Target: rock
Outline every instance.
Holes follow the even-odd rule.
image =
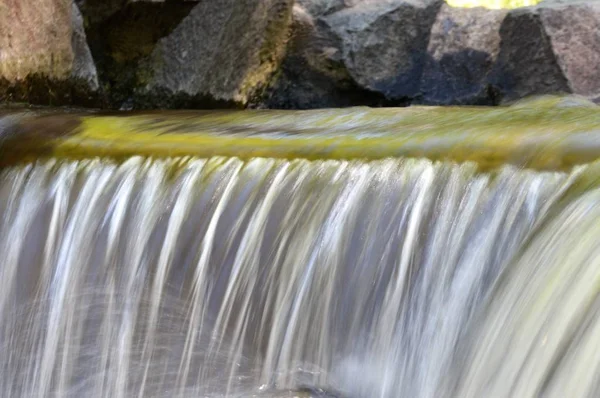
[[[98,90],[99,85],[96,67],[89,47],[83,25],[83,18],[76,4],[72,3],[72,32],[71,43],[74,56],[72,66],[71,77],[85,83],[93,91]]]
[[[385,101],[384,96],[364,89],[358,86],[346,69],[342,57],[341,42],[322,18],[327,13],[343,5],[341,0],[334,6],[332,1],[325,5],[323,1],[313,4],[305,0],[298,3],[308,3],[315,14],[310,13],[298,4],[294,5],[291,37],[281,69],[272,84],[266,98],[260,106],[268,108],[287,109],[302,109],[336,107],[343,107],[357,105],[370,105],[375,106]]]
[[[147,78],[146,84],[135,92],[136,102],[164,106],[170,103],[161,99],[170,98],[189,103],[217,103],[221,105],[244,106],[266,86],[269,79],[279,66],[284,54],[292,11],[293,0],[224,0],[199,2],[170,34],[160,39],[141,70]]]
[[[113,0],[111,9],[111,1],[103,2],[99,0],[86,0],[82,9],[86,23],[86,31],[91,50],[97,65],[100,80],[107,94],[109,105],[114,108],[121,108],[126,102],[134,106],[133,99],[134,91],[146,85],[149,79],[148,70],[141,68],[149,59],[159,40],[171,34],[174,30],[191,11],[197,3],[163,2],[126,2],[117,3]]]
[[[92,24],[96,24],[107,19],[125,8],[132,3],[165,3],[167,0],[75,0],[76,3],[88,22]],[[175,3],[192,2],[196,2],[199,0],[169,0],[169,1]]]
[[[265,107],[299,109],[361,105],[375,106],[408,104],[417,91],[426,53],[429,31],[441,2],[436,1],[414,0],[387,0],[381,1],[359,0],[298,0],[293,12],[292,38],[281,70],[264,105]]]
[[[574,93],[593,99],[600,97],[600,36],[597,31],[600,24],[600,3],[596,1],[565,3],[555,0],[544,2],[535,7],[520,9],[510,12],[502,25],[500,33],[502,39],[500,53],[490,82],[496,86],[504,97],[505,101],[509,101],[535,94]]]
[[[571,91],[576,94],[588,97],[595,97],[600,95],[600,35],[598,29],[600,25],[600,2],[588,2],[577,5],[570,5],[540,8],[540,13],[546,32],[551,41],[555,56],[560,67],[568,81]]]
[[[488,86],[487,79],[497,58],[500,46],[500,26],[506,15],[507,11],[503,10],[492,10],[481,8],[456,8],[444,5],[441,9],[432,28],[428,49],[428,56],[421,82],[422,103],[443,105],[456,104],[467,104],[490,105],[494,104],[496,99]]]
[[[350,75],[360,87],[382,94],[389,100],[412,98],[418,94],[422,72],[426,60],[428,43],[432,26],[443,0],[367,0],[358,2],[353,6],[324,17],[326,22],[336,34],[341,42],[343,62]]]
[[[40,0],[35,2],[15,0],[0,0],[0,101],[22,101],[34,103],[55,105],[70,104],[90,105],[95,103],[98,84],[96,69],[87,44],[81,16],[77,7],[71,0]]]
[[[351,7],[355,4],[357,0],[296,0],[295,4],[303,9],[308,15],[315,16],[325,16],[341,10],[347,7]]]

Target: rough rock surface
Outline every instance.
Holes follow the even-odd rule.
[[[134,90],[147,84],[148,80],[147,71],[140,66],[147,61],[160,39],[169,35],[191,11],[197,3],[147,2],[131,2],[112,5],[116,8],[102,8],[109,5],[110,1],[104,3],[100,0],[87,0],[82,7],[82,12],[86,21],[86,31],[91,50],[98,69],[99,77],[109,105],[113,107],[132,106]],[[152,107],[152,103],[143,107]]]
[[[575,94],[596,98],[600,97],[600,2],[588,2],[587,4],[545,7],[540,10],[541,17],[547,34],[552,43],[553,50],[559,66],[568,80],[570,89]]]
[[[383,94],[387,99],[394,100],[413,97],[418,93],[421,76],[426,59],[426,53],[431,29],[443,0],[366,0],[358,2],[353,6],[334,13],[326,18],[327,23],[339,38],[342,44],[342,55],[345,66],[352,77],[361,87]]]
[[[244,106],[265,87],[272,74],[278,69],[285,50],[293,2],[292,0],[223,0],[218,2],[204,1],[193,8],[188,16],[184,18],[171,34],[159,40],[148,61],[144,67],[148,76],[148,83],[139,90],[139,96],[149,98],[151,102],[164,96],[186,97],[195,100],[219,101]]]
[[[293,0],[246,0],[190,1],[112,0],[106,3],[99,0],[85,0],[84,13],[88,19],[91,46],[113,107],[130,108],[186,108],[246,106],[255,96],[259,96],[271,77],[278,69],[286,47],[292,11]],[[95,10],[103,14],[102,18],[94,17]]]
[[[481,8],[455,8],[445,5],[441,9],[432,28],[428,49],[428,55],[422,78],[420,93],[422,97],[420,101],[427,104],[472,104],[491,105],[495,103],[496,99],[493,92],[488,85],[487,78],[497,58],[500,46],[500,26],[506,15],[507,11],[503,10],[492,10]]]
[[[26,101],[36,103],[57,105],[75,103],[84,105],[94,103],[94,94],[98,87],[96,69],[88,47],[81,17],[76,5],[70,0],[39,0],[34,2],[17,0],[0,0],[0,101]]]
[[[282,66],[261,106],[269,108],[292,109],[302,109],[359,105],[379,105],[386,100],[382,95],[364,89],[358,86],[346,69],[343,60],[340,40],[331,30],[323,18],[328,13],[345,6],[341,0],[336,2],[332,1],[326,4],[324,0],[318,4],[306,3],[312,7],[305,9],[299,4],[294,5],[291,37]],[[312,9],[313,15],[307,11]]]
[[[507,102],[535,94],[566,93],[575,93],[591,98],[600,97],[600,37],[598,29],[600,25],[600,3],[590,1],[586,2],[564,3],[557,1],[548,1],[534,7],[515,10],[509,13],[503,23],[500,32],[502,40],[500,53],[490,82],[497,86]]]
[[[363,105],[377,106],[384,105],[404,105],[417,93],[425,59],[430,30],[441,2],[437,0],[299,0],[294,9],[292,37],[282,69],[265,106],[279,108],[300,108]]]
[[[361,105],[396,106],[411,104],[470,104],[489,105],[512,101],[532,95],[574,93],[600,103],[600,0],[545,0],[537,6],[508,11],[449,7],[441,0],[191,0],[0,0],[0,101],[20,101],[56,105],[66,104],[136,108],[262,107],[299,109]]]

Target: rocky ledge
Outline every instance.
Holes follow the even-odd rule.
[[[238,107],[299,109],[361,105],[374,106],[399,106],[412,104],[457,105],[496,105],[532,95],[574,93],[597,102],[600,98],[600,1],[545,0],[536,6],[507,10],[450,7],[442,0],[137,0],[0,0],[0,102],[23,102],[47,105],[74,105],[122,109]]]

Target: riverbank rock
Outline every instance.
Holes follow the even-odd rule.
[[[343,1],[311,3],[305,1],[307,9],[301,7],[302,1],[294,6],[291,36],[280,71],[275,77],[266,96],[258,106],[267,108],[288,109],[304,109],[362,105],[376,106],[385,102],[385,96],[360,87],[352,77],[344,64],[341,41],[330,28],[324,17],[344,6]]]
[[[121,109],[247,107],[297,109],[356,106],[403,106],[413,104],[446,105],[491,105],[510,102],[532,95],[574,93],[600,103],[600,0],[546,0],[538,5],[509,11],[478,8],[452,8],[440,0],[43,0],[36,1],[0,0],[0,102],[28,102],[34,104],[96,106]]]
[[[124,108],[165,108],[244,107],[265,88],[270,78],[278,69],[285,50],[291,17],[293,0],[231,0],[194,2],[186,1],[146,1],[127,2],[108,17],[91,24],[89,29],[93,52],[100,68],[102,79],[106,82],[113,106]],[[92,10],[93,3],[88,0],[87,11]]]
[[[332,14],[325,19],[342,44],[342,56],[346,69],[360,87],[382,94],[389,100],[408,99],[418,94],[420,81],[427,54],[427,50],[431,29],[439,9],[444,2],[440,0],[385,0],[381,1],[357,1],[354,5]]]
[[[98,80],[95,66],[87,42],[81,15],[76,5],[70,0],[40,0],[34,1],[0,0],[0,102],[20,101],[49,105],[77,104],[82,105],[95,105]]]
[[[372,1],[344,0],[299,0],[294,7],[292,37],[281,71],[274,83],[269,97],[266,102],[266,107],[283,108],[301,108],[361,105],[377,106],[386,105],[405,105],[416,94],[425,59],[430,30],[441,3],[437,0],[396,0]]]
[[[267,84],[269,78],[278,68],[284,53],[289,24],[291,20],[292,0],[224,0],[217,2],[207,1],[199,3],[172,33],[159,41],[149,60],[149,82],[143,90],[151,96],[155,93],[160,97],[165,93],[199,98],[208,97],[217,101],[228,102],[243,106]]]
[[[563,2],[554,0],[542,2],[538,6],[510,11],[500,28],[501,44],[499,56],[490,83],[497,87],[507,102],[535,94],[575,93],[595,100],[600,97],[600,36],[597,31],[600,24],[600,3],[591,1]]]
[[[443,5],[433,25],[427,50],[427,59],[421,81],[420,98],[419,102],[438,105],[494,105],[497,99],[487,80],[497,58],[500,46],[500,27],[507,13],[507,10],[493,10],[481,8],[456,8]]]

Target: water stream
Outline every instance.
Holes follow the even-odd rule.
[[[506,166],[484,173],[473,164],[398,158],[369,161],[208,158],[183,157],[160,159],[133,157],[119,161],[102,159],[68,160],[47,159],[3,168],[0,177],[0,397],[247,397],[306,386],[325,389],[340,397],[591,397],[600,394],[598,371],[600,363],[600,189],[568,196],[588,165],[563,172],[536,171]]]

